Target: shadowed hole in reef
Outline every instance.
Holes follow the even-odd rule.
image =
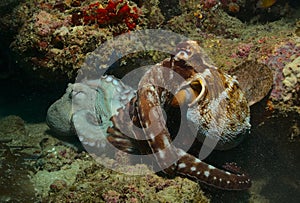
[[[209,195],[213,202],[270,202],[274,203],[289,202],[300,202],[300,152],[299,148],[300,142],[299,132],[300,124],[300,117],[298,113],[292,112],[283,114],[277,113],[266,115],[263,107],[258,103],[251,109],[252,117],[252,126],[251,133],[239,146],[228,151],[215,151],[210,155],[206,161],[220,167],[227,162],[235,162],[245,172],[250,176],[253,182],[249,191],[242,192],[234,191],[222,191],[204,187],[207,195]]]
[[[10,115],[15,115],[19,116],[27,122],[33,123],[40,122],[44,122],[45,120],[47,110],[50,105],[64,94],[66,87],[66,83],[57,84],[53,84],[52,87],[46,85],[39,81],[32,82],[31,78],[27,78],[20,76],[12,75],[4,79],[0,79],[0,89],[1,93],[0,102],[0,118]]]

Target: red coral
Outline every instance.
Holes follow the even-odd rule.
[[[140,15],[140,11],[137,7],[133,6],[130,6],[127,1],[121,0],[109,0],[109,1],[106,7],[104,9],[102,6],[99,2],[89,5],[88,8],[84,9],[82,15],[83,20],[84,24],[91,24],[96,23],[100,25],[117,24],[121,23],[125,23],[128,29],[129,30],[133,30],[136,26],[136,22],[138,19]]]

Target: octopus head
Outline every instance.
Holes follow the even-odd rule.
[[[189,123],[198,131],[197,136],[203,143],[206,138],[211,138],[218,141],[217,148],[220,149],[227,149],[238,145],[246,133],[250,128],[250,112],[247,100],[236,78],[222,72],[213,65],[210,64],[210,61],[196,42],[192,41],[188,41],[179,45],[177,49],[177,53],[174,57],[175,61],[174,65],[178,69],[180,68],[186,71],[193,69],[186,80],[182,83],[176,92],[175,96],[171,103],[174,106],[187,106],[186,116]],[[177,63],[178,64],[185,64],[178,67],[176,65],[176,61],[183,61],[184,59],[185,63]]]

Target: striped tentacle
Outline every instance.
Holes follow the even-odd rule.
[[[251,181],[247,175],[243,174],[230,173],[230,172],[219,169],[202,161],[191,155],[187,153],[182,150],[178,149],[178,152],[181,156],[177,163],[177,167],[176,169],[177,173],[181,175],[197,181],[203,182],[209,185],[219,188],[229,190],[245,190],[251,187]]]

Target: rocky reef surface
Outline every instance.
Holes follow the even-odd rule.
[[[294,1],[278,1],[271,5],[264,2],[258,2],[253,0],[225,1],[212,0],[208,1],[183,1],[179,0],[165,1],[152,0],[148,1],[110,1],[102,0],[98,1],[88,0],[84,1],[78,0],[39,0],[20,1],[10,13],[1,13],[0,28],[4,36],[10,40],[10,47],[15,56],[14,60],[22,64],[22,70],[30,71],[29,75],[34,75],[49,81],[56,80],[70,81],[75,78],[86,56],[107,40],[125,32],[149,28],[154,29],[159,28],[171,30],[198,41],[207,52],[219,68],[229,70],[247,59],[258,61],[267,65],[274,70],[274,87],[270,97],[275,107],[283,107],[277,103],[286,104],[290,106],[297,103],[299,92],[299,83],[291,82],[290,75],[283,74],[283,68],[299,56],[299,20],[297,20],[297,6]],[[166,56],[153,51],[147,54],[132,54],[128,56],[124,56],[118,65],[120,70],[130,67],[138,67],[147,61],[158,62]],[[106,14],[111,17],[105,19]],[[145,62],[140,62],[142,57]],[[292,94],[291,89],[295,90]]]

